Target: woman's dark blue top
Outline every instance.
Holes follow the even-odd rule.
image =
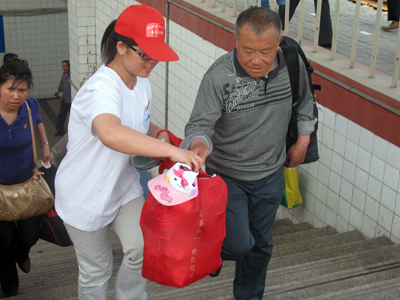
[[[33,174],[34,164],[33,157],[32,142],[27,107],[25,103],[21,107],[20,111],[17,117],[10,125],[0,116],[0,184],[7,185],[15,184],[24,182],[30,178]],[[33,98],[27,98],[26,100],[31,110],[34,129],[35,131],[37,123],[42,123],[42,119],[40,115],[40,109],[37,100]]]

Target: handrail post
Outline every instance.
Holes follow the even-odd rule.
[[[335,13],[333,25],[333,35],[332,40],[331,55],[330,59],[333,60],[334,60],[336,55],[337,41],[338,26],[339,22],[340,4],[340,0],[336,0],[335,7]]]
[[[375,68],[376,66],[377,54],[379,38],[380,26],[381,15],[382,15],[383,0],[378,0],[378,5],[376,15],[375,27],[374,32],[373,46],[371,59],[370,72],[369,77],[372,78],[374,77]]]
[[[398,78],[399,74],[400,53],[400,30],[398,30],[397,42],[395,56],[394,69],[392,79],[392,86],[393,88],[397,87]]]
[[[319,36],[320,28],[321,14],[322,4],[322,0],[318,0],[317,2],[317,6],[315,23],[314,42],[314,47],[313,52],[317,52],[318,46]]]
[[[359,22],[360,11],[361,5],[361,0],[357,0],[356,3],[356,7],[354,19],[354,24],[353,33],[352,44],[350,62],[350,68],[353,69],[355,65],[356,49],[358,32]]]

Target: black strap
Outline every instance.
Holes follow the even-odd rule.
[[[293,106],[295,106],[297,103],[299,87],[299,76],[300,72],[299,67],[299,55],[297,49],[293,46],[283,46],[285,47],[281,47],[288,71],[291,85]]]

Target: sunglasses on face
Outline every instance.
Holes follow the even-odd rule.
[[[152,60],[152,58],[146,54],[141,52],[129,45],[127,46],[130,48],[137,54],[141,57],[143,61],[147,61]]]

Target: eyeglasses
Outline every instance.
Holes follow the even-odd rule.
[[[152,58],[146,54],[141,52],[129,45],[127,46],[130,48],[137,54],[141,57],[143,61],[147,61],[152,60]]]

